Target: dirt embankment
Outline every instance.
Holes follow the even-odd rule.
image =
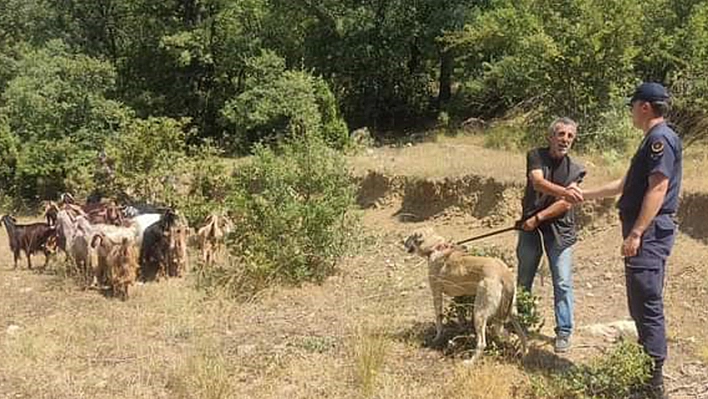
[[[370,171],[358,179],[359,187],[357,198],[358,205],[364,208],[387,206],[400,206],[396,214],[401,221],[423,221],[451,214],[464,213],[482,221],[490,227],[513,222],[520,216],[520,206],[524,188],[522,184],[500,181],[490,177],[475,175],[438,179],[426,179],[410,176],[393,176],[374,171]],[[687,193],[682,196],[680,210],[678,217],[681,231],[693,238],[708,241],[708,194]],[[580,228],[591,226],[599,226],[618,222],[613,198],[608,200],[588,202],[578,208],[577,215]]]
[[[691,237],[708,243],[708,194],[704,193],[685,193],[681,198],[678,215],[679,227],[680,230]]]

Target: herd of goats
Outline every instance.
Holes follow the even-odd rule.
[[[188,267],[187,244],[195,241],[201,251],[201,260],[206,265],[213,264],[232,225],[227,218],[217,213],[210,214],[205,221],[205,225],[195,232],[188,225],[187,221],[173,209],[144,205],[133,205],[120,207],[113,201],[104,202],[100,198],[87,201],[84,205],[78,205],[70,194],[63,194],[58,202],[49,201],[45,206],[44,214],[46,222],[19,224],[13,216],[5,215],[1,219],[6,229],[10,248],[13,253],[15,269],[22,251],[26,255],[28,268],[32,269],[31,254],[44,252],[46,268],[50,258],[58,251],[65,252],[69,272],[77,276],[84,286],[106,289],[118,298],[127,299],[129,287],[137,280],[154,281],[169,277],[181,277]]]

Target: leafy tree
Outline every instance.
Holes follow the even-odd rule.
[[[59,190],[84,190],[91,189],[90,169],[94,167],[95,156],[103,146],[106,139],[131,117],[131,111],[120,104],[106,97],[115,83],[115,70],[108,63],[85,56],[72,54],[61,41],[51,41],[44,47],[37,50],[26,46],[16,61],[17,65],[16,74],[7,84],[1,98],[0,114],[4,116],[7,138],[3,141],[7,151],[17,156],[3,159],[7,171],[14,169],[15,174],[12,186],[15,193],[25,198],[53,198]]]
[[[106,149],[107,154],[114,166],[114,175],[112,180],[105,183],[111,190],[118,194],[133,199],[147,201],[151,203],[165,203],[170,201],[180,185],[180,179],[184,170],[179,167],[185,163],[186,136],[185,129],[188,120],[177,120],[163,117],[161,118],[135,119],[123,126],[114,139],[109,142]]]
[[[265,52],[260,56],[248,60],[244,92],[227,102],[223,110],[224,119],[232,125],[231,129],[236,135],[235,140],[237,145],[248,146],[253,143],[262,141],[273,142],[286,137],[319,133],[324,130],[324,137],[330,144],[342,147],[347,141],[347,130],[337,111],[334,98],[325,82],[304,72],[285,70],[283,59],[271,52]]]

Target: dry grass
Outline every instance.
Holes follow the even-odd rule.
[[[453,399],[506,399],[519,397],[519,391],[522,380],[519,369],[514,366],[495,363],[488,360],[483,363],[478,364],[473,367],[469,367],[461,365],[456,368],[453,377],[445,385],[445,389],[442,397]]]
[[[485,148],[483,135],[463,135],[452,137],[441,135],[435,141],[397,148],[387,147],[377,148],[371,153],[363,153],[350,158],[350,163],[355,173],[362,174],[370,170],[376,170],[386,174],[434,179],[451,178],[469,175],[492,176],[499,181],[508,182],[524,183],[525,167],[525,150],[514,152]],[[626,172],[631,159],[631,153],[613,158],[602,154],[585,154],[581,156],[575,155],[589,170],[584,186],[590,187],[622,177]],[[684,189],[693,192],[708,192],[708,180],[703,178],[706,165],[708,165],[708,152],[705,145],[697,144],[685,150],[684,157]]]
[[[369,170],[376,170],[385,174],[433,179],[452,178],[469,175],[492,176],[501,182],[522,184],[525,180],[526,160],[526,150],[515,152],[485,148],[480,135],[463,135],[455,137],[439,136],[437,141],[397,148],[384,147],[375,149],[372,153],[363,153],[350,158],[350,163],[355,173],[362,174]],[[599,155],[577,156],[589,171],[586,185],[598,184],[620,177],[629,165],[629,159],[624,162],[609,160]]]
[[[234,393],[230,380],[229,367],[226,360],[218,348],[211,344],[202,348],[198,348],[169,377],[168,388],[177,398],[188,399],[224,399],[239,397]]]
[[[529,385],[524,368],[516,364],[501,364],[491,358],[473,368],[463,367],[458,360],[446,359],[439,351],[422,346],[432,327],[432,308],[424,268],[415,266],[419,261],[400,252],[398,237],[383,235],[370,247],[362,248],[362,254],[343,263],[341,273],[323,284],[271,290],[254,303],[237,303],[218,297],[207,297],[193,287],[189,279],[136,286],[132,297],[127,303],[104,297],[94,291],[81,291],[71,280],[24,271],[12,271],[7,267],[6,252],[0,253],[0,397],[35,398],[289,398],[398,398],[424,399],[432,397],[511,398],[523,393]],[[558,368],[555,358],[534,360],[538,350],[523,365],[531,370]],[[580,285],[578,315],[582,321],[589,304]],[[548,302],[551,288],[549,283],[537,288]],[[11,334],[5,331],[10,324],[20,328]],[[544,309],[548,315],[552,306],[546,301]],[[673,320],[683,316],[671,309]],[[690,247],[683,252],[698,251],[701,247]],[[602,294],[597,295],[599,303],[605,304]],[[581,278],[588,277],[580,267]]]
[[[367,398],[371,397],[377,387],[378,378],[382,371],[383,366],[385,362],[388,348],[388,342],[384,335],[360,330],[356,335],[353,342],[352,355],[354,363],[355,380],[361,393],[362,397]]]
[[[698,348],[697,353],[699,358],[703,363],[708,364],[708,344],[703,344]]]

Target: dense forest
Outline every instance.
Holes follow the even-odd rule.
[[[399,134],[437,124],[455,125],[471,117],[487,120],[523,114],[529,125],[546,125],[553,116],[569,116],[581,122],[580,146],[614,145],[616,119],[625,119],[624,100],[638,82],[645,80],[664,82],[674,95],[673,116],[684,135],[698,138],[705,129],[708,104],[708,1],[682,0],[482,0],[45,0],[0,0],[0,185],[4,195],[29,198],[53,196],[59,190],[85,185],[100,152],[117,159],[116,149],[144,150],[142,144],[181,153],[207,144],[228,155],[248,154],[254,143],[277,141],[281,138],[316,130],[333,148],[345,147],[350,131],[366,126],[375,134]],[[139,162],[133,155],[123,163],[133,168]]]

